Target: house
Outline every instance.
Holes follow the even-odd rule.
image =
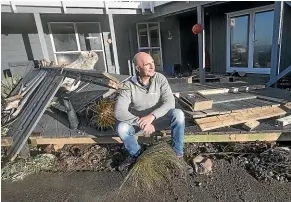
[[[182,2],[160,1],[84,1],[80,2],[60,1],[47,2],[43,1],[27,2],[1,1],[1,8],[1,37],[2,41],[1,68],[2,76],[17,72],[17,66],[28,61],[45,59],[49,61],[54,61],[58,65],[68,64],[76,59],[81,51],[95,51],[98,56],[98,61],[95,65],[95,70],[119,74],[133,74],[132,58],[136,52],[141,51],[149,52],[156,62],[157,70],[166,73],[171,73],[174,66],[180,65],[182,73],[186,75],[192,74],[192,70],[200,68],[202,78],[204,71],[223,74],[229,72],[238,71],[275,78],[279,73],[291,66],[291,50],[286,48],[291,45],[291,13],[290,2],[216,2],[186,1]],[[204,31],[200,34],[194,35],[191,28],[198,23],[202,24]]]

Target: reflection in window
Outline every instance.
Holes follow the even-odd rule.
[[[158,47],[160,46],[159,41],[158,25],[159,24],[153,23],[155,24],[149,24],[150,41],[151,47]]]
[[[77,30],[79,37],[80,43],[80,47],[82,51],[91,50],[102,50],[102,46],[101,35],[99,28],[100,27],[95,25],[97,24],[91,23],[76,23]]]
[[[270,68],[271,66],[271,59],[272,43],[273,29],[274,11],[269,11],[265,12],[257,13],[255,15],[255,33],[254,48],[254,52],[253,67],[256,68]]]
[[[230,66],[233,67],[248,67],[248,54],[249,28],[248,30],[249,24],[249,15],[244,16],[234,17],[230,19]]]
[[[78,50],[76,38],[75,34],[74,25],[73,23],[57,23],[59,24],[54,23],[52,24],[51,25],[51,29],[54,42],[55,48],[57,52],[66,51],[74,51]]]
[[[138,24],[138,32],[140,47],[149,47],[148,40],[147,24]]]
[[[101,29],[99,23],[81,22],[75,23],[49,23],[50,29],[52,34],[51,38],[55,48],[54,50],[55,58],[57,65],[62,66],[66,66],[71,64],[74,65],[78,63],[74,68],[81,69],[88,69],[88,68],[102,71],[106,71],[106,66],[102,34]]]

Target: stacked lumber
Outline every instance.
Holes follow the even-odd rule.
[[[205,110],[210,109],[212,108],[213,100],[208,99],[205,97],[201,95],[194,93],[180,93],[180,101],[183,105],[188,107],[190,110],[195,111]]]
[[[230,126],[240,124],[247,123],[247,122],[270,118],[284,115],[287,113],[285,110],[280,107],[276,106],[277,107],[264,108],[252,109],[248,109],[244,111],[231,113],[230,114],[207,117],[198,119],[194,119],[196,123],[202,131],[208,131],[214,129]]]

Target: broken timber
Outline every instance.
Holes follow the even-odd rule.
[[[185,143],[202,142],[237,142],[260,141],[271,141],[269,142],[278,141],[291,141],[291,131],[264,131],[260,132],[247,132],[243,133],[239,132],[233,132],[229,133],[221,132],[207,132],[189,133],[185,133],[184,140]],[[61,137],[42,137],[30,136],[29,139],[30,144],[34,146],[39,145],[47,145],[52,144],[52,145],[75,144],[122,144],[122,140],[116,136],[97,136],[89,135],[91,136],[77,137],[67,137],[69,138]],[[151,137],[136,136],[137,140],[141,143],[149,143],[154,141],[155,139]],[[1,141],[1,145],[2,147],[10,145],[9,138],[5,137]],[[170,133],[165,130],[166,136],[163,137],[170,137]]]
[[[198,119],[195,119],[195,121],[199,127],[202,131],[206,131],[210,130],[224,127],[234,125],[245,123],[251,121],[270,118],[273,117],[284,115],[288,112],[279,107],[271,107],[269,108],[263,108],[247,110],[244,112],[235,112],[230,114],[215,116]]]
[[[284,126],[291,124],[291,115],[284,117],[276,120],[276,125],[283,127]]]
[[[11,128],[7,133],[12,139],[12,144],[8,151],[8,158],[13,161],[17,156],[25,144],[37,123],[48,106],[59,88],[64,78],[60,70],[48,70],[46,76],[36,89],[26,106],[21,110],[16,120],[12,123]]]
[[[251,131],[260,125],[260,122],[255,120],[247,122],[242,125],[242,128],[246,129],[247,131]]]
[[[213,100],[208,99],[201,95],[193,93],[181,93],[180,95],[180,99],[182,100],[190,106],[193,110],[194,111],[198,111],[205,110],[213,108],[212,107]]]

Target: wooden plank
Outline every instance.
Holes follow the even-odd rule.
[[[238,93],[234,94],[230,93],[228,94],[219,94],[204,96],[207,98],[213,100],[213,104],[223,103],[230,102],[245,100],[251,99],[255,99],[256,97],[256,95],[254,95],[246,93]]]
[[[268,133],[248,133],[244,134],[240,133],[222,134],[210,134],[206,135],[194,134],[189,135],[185,134],[184,138],[184,142],[186,143],[199,142],[238,142],[259,141],[266,141],[270,142],[277,141],[290,141],[291,139],[291,132],[287,133],[277,132],[272,132]]]
[[[220,88],[216,89],[212,89],[202,90],[197,91],[197,93],[204,96],[207,95],[221,94],[228,93],[229,91],[229,89],[227,88]]]
[[[243,110],[250,109],[248,110],[252,109],[261,108],[256,105],[252,103],[251,102],[251,101],[255,100],[257,99],[251,99],[249,100],[250,102],[249,102],[244,101],[246,100],[238,101],[236,103],[238,107],[235,109],[231,111],[234,112],[239,112]],[[229,104],[231,103],[226,103]]]
[[[255,120],[247,122],[242,125],[242,128],[246,129],[247,131],[251,131],[256,128],[256,127],[260,125],[260,122],[259,122]]]
[[[273,107],[271,108],[266,108],[254,109],[248,110],[244,112],[239,112],[223,115],[221,115],[213,117],[208,117],[199,119],[195,119],[195,121],[198,125],[199,127],[202,131],[206,131],[218,128],[220,128],[228,126],[235,125],[255,120],[265,119],[277,116],[284,115],[288,112],[278,107]]]
[[[186,115],[190,116],[190,117],[195,119],[196,118],[200,118],[208,116],[206,115],[208,114],[199,111],[193,112],[194,111],[183,110]]]
[[[283,127],[284,126],[291,124],[291,115],[284,117],[276,120],[276,125]]]
[[[260,141],[272,141],[270,142],[276,141],[280,142],[281,141],[291,141],[291,132],[280,132],[282,131],[271,132],[265,131],[267,132],[254,132],[238,133],[234,132],[230,133],[218,133],[214,132],[200,133],[202,132],[194,133],[185,133],[184,140],[185,143],[202,142],[237,142]],[[117,144],[122,143],[121,139],[118,137],[109,136],[97,137],[92,136],[68,138],[52,138],[38,137],[32,136],[28,139],[30,139],[31,144],[35,146],[38,145],[42,145],[53,144],[57,145],[68,144]],[[138,141],[141,143],[148,143],[153,140],[150,138],[141,136],[137,136]],[[166,136],[164,137],[169,137],[170,131],[166,131]],[[6,146],[5,144],[0,146]]]
[[[14,140],[10,137],[1,137],[1,148],[3,146],[4,147],[12,145],[13,141]]]
[[[213,101],[204,97],[204,96],[198,94],[192,93],[180,93],[180,97],[186,102],[191,105],[194,111],[198,111],[210,109],[212,108],[212,105]]]
[[[37,137],[30,137],[30,140],[35,143],[34,144],[38,145],[55,144],[63,145],[64,144],[104,144],[119,143],[123,143],[120,137],[114,136],[108,135],[110,136],[102,136],[98,137],[94,136],[74,137],[62,138],[61,137],[57,138]],[[148,143],[152,141],[151,137],[146,137],[142,134],[140,134],[135,136],[138,141],[141,142]]]

